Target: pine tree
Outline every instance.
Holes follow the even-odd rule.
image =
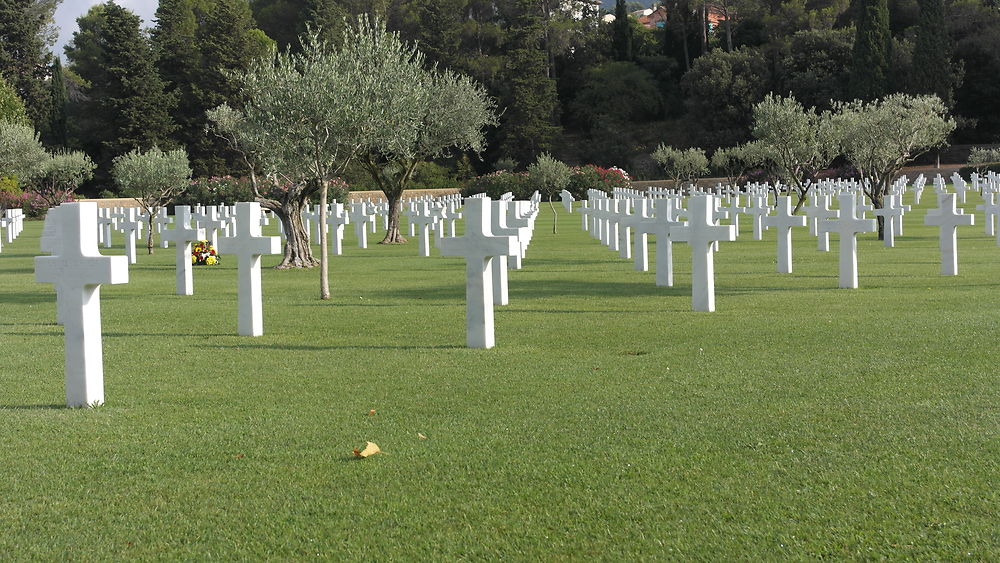
[[[514,15],[509,32],[510,41],[503,72],[509,89],[504,101],[506,107],[501,126],[501,155],[515,159],[522,164],[533,163],[540,153],[550,151],[558,130],[555,121],[558,104],[555,83],[547,74],[547,55],[540,42],[544,31],[540,15],[536,11],[536,3],[531,0],[513,0]]]
[[[918,94],[936,94],[950,108],[954,103],[954,93],[961,81],[962,69],[952,60],[954,48],[946,25],[944,0],[918,0],[920,15],[913,55],[912,92]]]
[[[631,19],[627,9],[625,0],[617,0],[615,10],[615,19],[613,23],[612,34],[612,51],[614,60],[621,61],[631,61],[634,59],[632,51],[633,39],[634,34],[631,23]]]
[[[873,100],[883,96],[889,92],[888,80],[892,46],[888,12],[887,0],[861,0],[852,59],[852,64],[849,89],[853,97],[864,100]]]
[[[46,85],[52,56],[48,48],[46,37],[57,3],[38,0],[0,0],[0,74],[8,80],[24,103],[29,117],[37,127],[44,128],[48,123],[50,107],[49,91]]]
[[[140,29],[140,17],[112,2],[95,6],[78,21],[80,29],[66,50],[74,72],[90,84],[82,113],[88,121],[79,129],[82,143],[99,167],[94,177],[98,182],[107,181],[113,158],[137,148],[145,151],[154,146],[166,149],[174,146],[169,137],[175,127],[169,112],[175,100],[164,91],[164,85],[153,65],[153,52],[149,41]]]

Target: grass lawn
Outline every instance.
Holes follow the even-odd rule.
[[[675,245],[675,288],[662,288],[580,230],[580,217],[560,212],[559,235],[551,235],[552,212],[544,204],[523,270],[510,272],[510,305],[496,310],[496,349],[465,349],[463,262],[455,258],[418,258],[416,243],[358,250],[348,229],[344,256],[331,258],[332,301],[320,302],[317,271],[264,271],[265,336],[236,337],[236,258],[195,270],[195,296],[174,295],[173,249],[140,256],[127,284],[102,288],[106,405],[93,410],[63,409],[63,335],[56,324],[53,287],[33,282],[33,262],[43,224],[33,221],[0,259],[0,559],[365,559],[369,560],[486,559],[737,559],[888,558],[997,560],[1000,556],[1000,369],[1000,249],[979,225],[959,229],[960,276],[940,276],[937,231],[921,224],[934,192],[928,191],[892,250],[868,235],[859,238],[859,290],[837,290],[837,242],[824,254],[804,229],[795,229],[794,274],[776,274],[774,232],[752,242],[746,218],[738,242],[724,243],[716,257],[717,313],[691,313],[689,250]],[[351,452],[371,439],[386,453],[357,461]]]

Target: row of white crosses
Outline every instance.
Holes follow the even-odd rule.
[[[0,216],[0,227],[3,231],[3,235],[0,239],[0,251],[2,251],[3,242],[9,243],[13,243],[23,230],[23,221],[24,219],[23,210],[19,209],[6,209]]]
[[[69,407],[97,406],[104,403],[103,355],[101,340],[100,288],[102,284],[128,283],[128,256],[101,256],[98,250],[98,208],[95,202],[65,203],[48,211],[41,243],[41,250],[52,255],[36,257],[35,263],[36,281],[55,284],[58,322],[64,325],[66,402]],[[234,235],[221,238],[220,252],[238,256],[238,333],[249,337],[263,334],[260,256],[280,253],[280,238],[261,236],[261,211],[258,202],[237,203]],[[178,248],[178,294],[192,293],[190,252],[192,240],[202,240],[205,231],[190,227],[191,212],[188,206],[177,206],[177,227],[163,233],[167,240],[173,240]]]

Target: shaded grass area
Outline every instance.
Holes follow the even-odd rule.
[[[417,258],[415,244],[357,249],[349,232],[344,256],[331,258],[333,301],[319,302],[317,271],[264,271],[265,336],[236,337],[236,260],[195,271],[195,296],[174,296],[173,249],[138,258],[128,285],[102,288],[107,406],[92,410],[66,410],[63,405],[62,346],[51,287],[34,283],[31,266],[42,224],[33,222],[0,258],[0,558],[298,558],[375,559],[537,558],[554,559],[998,558],[1000,549],[996,520],[1000,420],[997,347],[1000,247],[977,226],[960,229],[960,277],[938,276],[937,231],[921,226],[926,205],[906,217],[906,233],[888,250],[868,234],[859,243],[860,290],[837,290],[837,254],[818,252],[804,229],[795,229],[795,274],[776,274],[774,234],[754,243],[745,220],[739,242],[724,244],[716,257],[717,313],[690,312],[690,255],[684,244],[675,245],[675,288],[655,288],[652,272],[641,273],[580,231],[578,215],[560,217],[560,234],[551,235],[551,211],[544,207],[523,270],[510,272],[511,305],[496,309],[497,348],[489,351],[464,349],[464,268],[457,258]],[[350,454],[369,439],[386,453],[358,461]]]

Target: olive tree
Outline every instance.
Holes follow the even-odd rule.
[[[553,234],[557,234],[557,215],[553,200],[553,196],[568,186],[572,176],[572,169],[564,163],[554,158],[547,153],[541,153],[534,164],[528,167],[529,182],[536,187],[542,196],[547,196],[553,215]]]
[[[35,193],[50,207],[54,207],[70,199],[80,185],[91,178],[96,167],[95,163],[85,153],[78,151],[71,152],[57,152],[49,156],[42,165],[41,169],[33,183]]]
[[[310,197],[318,195],[320,206],[320,224],[325,225],[329,184],[347,165],[357,150],[357,141],[365,126],[362,113],[354,98],[363,60],[348,64],[338,57],[334,48],[313,32],[301,37],[301,50],[297,52],[272,50],[269,55],[253,62],[245,72],[230,73],[241,91],[243,106],[239,111],[225,104],[208,112],[213,129],[242,154],[251,172],[251,182],[256,200],[276,214],[282,222],[286,239],[283,258],[277,267],[282,269],[320,266],[320,298],[329,299],[326,229],[320,229],[320,260],[313,257],[302,216]],[[388,56],[383,50],[378,55]]]
[[[756,143],[751,142],[731,147],[717,149],[712,155],[710,162],[712,168],[725,176],[729,184],[736,186],[742,183],[749,169],[759,163],[758,152]]]
[[[682,182],[691,183],[708,172],[709,161],[703,149],[697,148],[683,150],[668,146],[661,143],[650,156],[658,163],[672,180],[674,188],[682,188]]]
[[[756,141],[756,150],[760,159],[768,161],[786,185],[789,194],[794,190],[798,197],[794,212],[798,212],[805,202],[810,188],[818,173],[829,166],[839,154],[839,144],[831,129],[831,112],[818,113],[814,108],[806,109],[793,97],[781,97],[770,94],[754,107],[752,133]]]
[[[875,208],[883,208],[883,198],[905,164],[929,150],[943,145],[956,126],[955,120],[949,117],[947,108],[939,97],[932,95],[915,96],[904,94],[894,94],[869,102],[856,101],[835,104],[831,124],[843,154],[862,175],[864,190]],[[878,217],[879,239],[884,237],[884,217]]]
[[[346,31],[340,57],[345,64],[357,65],[348,72],[358,77],[352,102],[365,124],[357,138],[359,161],[386,197],[390,214],[383,244],[406,242],[399,229],[400,200],[419,162],[463,152],[481,153],[485,148],[484,127],[497,126],[496,104],[483,87],[468,77],[436,68],[427,70],[424,55],[414,46],[404,43],[397,33],[387,33],[383,24],[362,18],[357,26]]]
[[[113,160],[112,176],[121,188],[124,195],[134,198],[142,209],[147,219],[147,247],[149,255],[153,253],[153,220],[162,208],[184,191],[189,184],[192,173],[186,152],[181,149],[166,152],[154,147],[144,154],[138,148]]]
[[[7,121],[0,121],[0,178],[5,177],[16,179],[22,183],[38,176],[43,170],[45,164],[49,157],[41,143],[37,132],[29,125]]]

